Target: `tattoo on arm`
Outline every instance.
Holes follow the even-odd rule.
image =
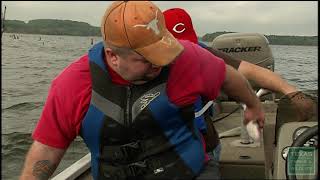
[[[33,176],[34,176],[39,180],[47,180],[51,176],[54,171],[55,167],[55,165],[48,160],[43,160],[36,162],[33,167]]]

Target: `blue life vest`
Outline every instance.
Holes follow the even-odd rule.
[[[204,118],[204,114],[200,116],[195,118],[197,126],[202,133],[206,133],[207,131],[207,125]],[[195,104],[195,110],[196,112],[200,111],[203,107],[204,106],[203,101],[203,100],[200,95]],[[207,46],[207,45],[199,41],[198,44],[200,46],[203,48],[206,48]],[[209,108],[208,111],[211,116],[213,116],[213,113],[212,108]]]
[[[200,131],[200,132],[205,133],[206,133],[207,129],[207,126],[204,118],[204,114],[200,115],[202,116],[195,117],[195,121],[197,126]],[[203,107],[203,102],[200,96],[199,96],[195,104],[195,112],[199,112]]]
[[[104,58],[104,47],[102,41],[89,50],[89,58],[90,70],[92,81],[92,95],[89,108],[82,122],[81,129],[81,136],[91,152],[91,169],[94,179],[125,179],[129,178],[144,179],[160,178],[161,179],[191,179],[198,176],[204,165],[204,151],[200,137],[200,133],[195,124],[194,117],[194,109],[193,105],[180,108],[176,106],[169,101],[165,91],[166,84],[168,77],[169,67],[164,67],[157,78],[145,84],[141,85],[124,86],[113,84],[107,70]]]

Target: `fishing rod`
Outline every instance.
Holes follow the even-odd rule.
[[[4,24],[6,11],[6,5],[4,8],[3,18],[2,16],[2,19],[1,23],[2,21],[2,25],[1,38],[4,31],[5,23]]]

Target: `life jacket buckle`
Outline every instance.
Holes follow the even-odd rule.
[[[141,146],[140,145],[140,141],[136,141],[134,142],[133,142],[123,145],[120,146],[120,150],[123,155],[124,159],[128,160],[133,158],[134,157],[138,154],[142,152]]]
[[[147,170],[147,166],[146,161],[137,161],[139,162],[132,163],[127,166],[129,171],[130,172],[128,172],[130,176],[136,176],[144,174]]]

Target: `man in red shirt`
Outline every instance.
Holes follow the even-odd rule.
[[[247,105],[245,113],[245,123],[256,121],[262,129],[264,121],[264,114],[259,100],[255,95],[247,81],[235,70],[226,64],[222,60],[195,44],[188,41],[177,41],[166,28],[163,15],[158,7],[150,2],[140,1],[117,1],[108,7],[102,20],[101,29],[103,41],[93,46],[88,53],[65,68],[53,81],[40,119],[33,134],[34,141],[27,155],[24,168],[20,179],[48,179],[53,173],[71,142],[79,135],[83,138],[91,153],[91,173],[95,179],[125,179],[129,178],[146,179],[150,178],[173,179],[193,179],[198,177],[205,167],[205,153],[199,131],[195,126],[194,115],[194,104],[200,95],[212,100],[217,97],[221,88],[231,97]]]
[[[254,81],[259,87],[263,88],[268,89],[275,92],[281,92],[289,97],[294,94],[298,93],[298,89],[288,83],[277,74],[267,69],[233,57],[214,48],[209,47],[198,41],[198,38],[194,29],[191,17],[184,9],[180,8],[171,8],[164,11],[163,12],[165,19],[167,29],[178,39],[183,40],[187,40],[196,44],[198,44],[216,56],[220,57],[227,64],[238,70],[241,73],[249,80]],[[211,173],[218,174],[218,167],[221,148],[221,145],[219,141],[218,134],[214,127],[215,126],[208,127],[212,125],[210,117],[199,116],[195,119],[198,123],[198,127],[204,131],[204,135],[207,135],[206,137],[211,137],[211,139],[206,139],[206,141],[212,145],[208,147],[214,148],[212,152],[214,156],[210,156],[214,161],[211,170],[216,171]],[[304,103],[300,100],[298,101],[293,101],[296,105],[298,109],[303,112],[307,112],[311,111],[312,103],[308,100]],[[302,121],[306,120],[311,116],[304,113],[300,116]],[[210,124],[205,124],[205,118],[210,119]],[[209,116],[209,113],[204,113],[205,116]],[[208,131],[206,128],[212,128],[212,130]],[[210,151],[213,149],[206,148]],[[208,135],[209,131],[212,134]],[[201,110],[201,107],[197,108]]]

